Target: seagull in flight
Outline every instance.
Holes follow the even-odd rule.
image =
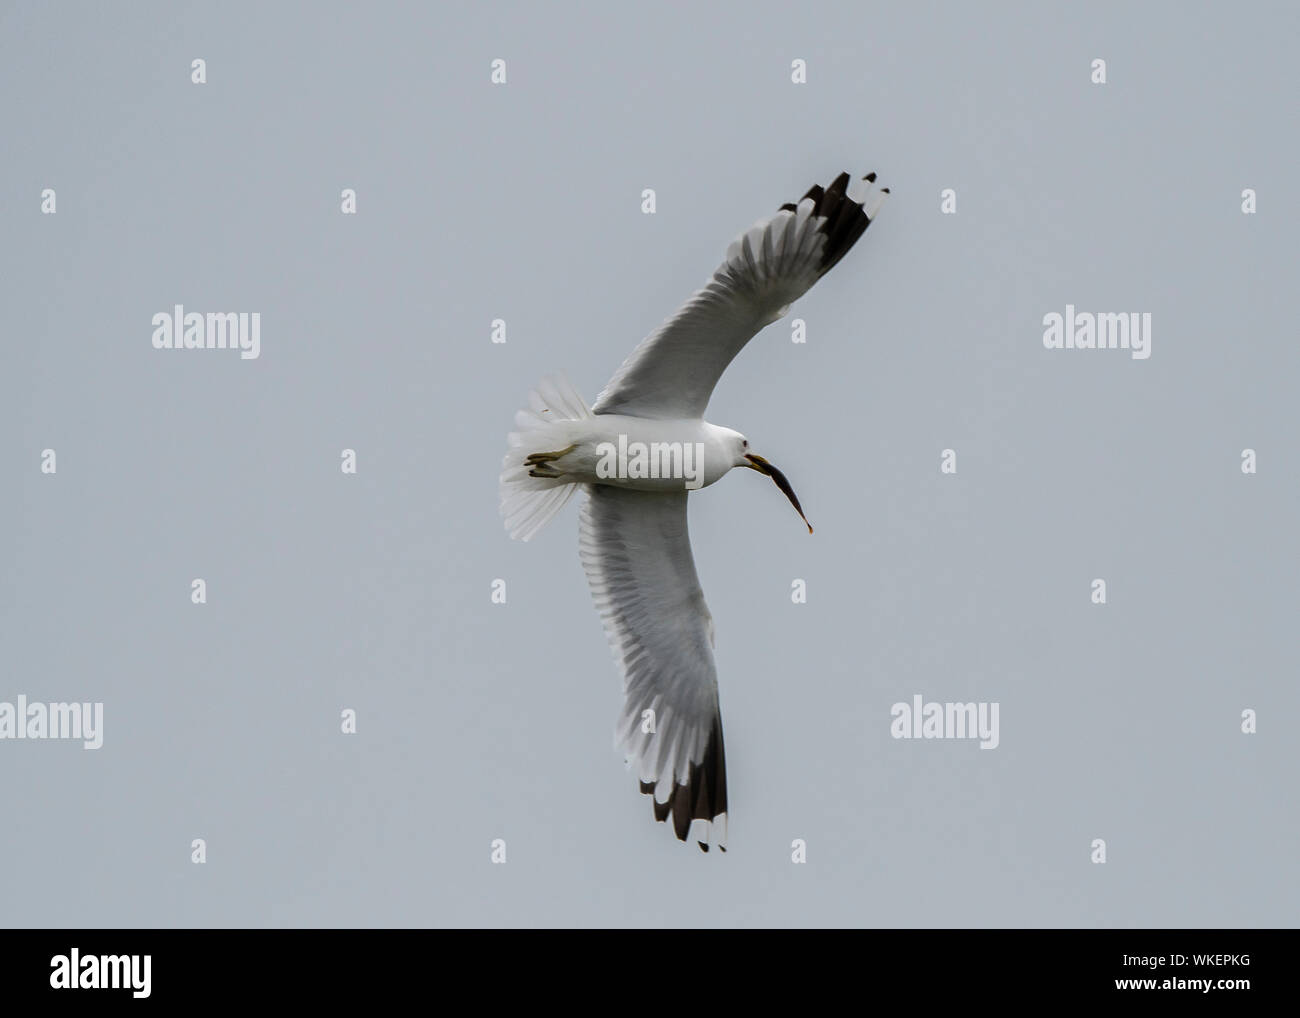
[[[517,413],[499,481],[500,507],[510,537],[529,541],[581,487],[587,496],[580,515],[579,555],[623,680],[625,697],[614,740],[639,776],[641,792],[652,796],[655,820],[671,820],[678,839],[725,850],[727,810],[726,768],[714,647],[714,626],[697,577],[687,527],[687,493],[717,482],[734,467],[745,467],[771,477],[812,531],[786,475],[752,450],[742,433],[703,420],[711,393],[726,367],[756,333],[779,318],[844,256],[874,220],[889,190],[875,187],[875,172],[854,181],[844,172],[825,188],[814,185],[797,203],[788,203],[735,239],[709,282],[633,351],[590,408],[563,375],[547,376],[532,391],[527,407]]]

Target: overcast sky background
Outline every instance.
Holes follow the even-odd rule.
[[[517,925],[1294,926],[1297,914],[1297,467],[1295,5],[800,4],[667,5],[12,4],[0,5],[0,463],[8,493],[0,503],[0,697],[104,702],[104,746],[0,741],[0,924],[48,926]],[[611,745],[622,690],[577,558],[575,503],[529,545],[509,541],[497,513],[497,476],[513,414],[543,372],[563,369],[590,401],[635,344],[705,281],[738,231],[842,171],[875,170],[894,196],[862,242],[796,307],[809,341],[793,345],[787,319],[758,337],[725,375],[708,412],[786,470],[817,530],[811,538],[773,485],[744,471],[690,499],[695,558],[715,621],[731,805],[729,853],[704,855],[659,824]],[[261,312],[262,357],[151,348],[151,317],[179,302],[191,310]],[[1000,746],[890,738],[890,705],[912,698],[1000,702]],[[1042,317],[1070,303],[1085,311],[1152,313],[1153,354],[1044,350]],[[358,215],[340,214],[340,190],[357,189]],[[357,735],[339,733],[342,709],[358,711]],[[492,59],[507,60],[508,84],[489,83]],[[940,214],[941,189],[956,189],[957,215]],[[340,473],[341,449],[357,450],[358,474]],[[1258,214],[1241,214],[1242,189],[1257,189]],[[956,450],[958,474],[940,475],[942,449]],[[57,475],[39,472],[42,449],[57,450]],[[1241,473],[1242,449],[1258,450],[1258,474]],[[207,580],[208,604],[190,603],[193,578]],[[1095,577],[1108,581],[1108,604],[1089,602]],[[57,214],[40,214],[42,189],[57,190]],[[190,863],[192,839],[207,839],[207,864]],[[1258,735],[1240,733],[1245,708],[1258,711]],[[507,580],[508,604],[490,603],[493,579]],[[791,604],[792,579],[807,581],[808,604]],[[807,60],[807,85],[790,83],[793,59]],[[1093,59],[1107,60],[1107,85],[1090,83]],[[207,84],[190,83],[192,59],[207,61]],[[1092,839],[1106,839],[1108,863],[1090,862]],[[642,189],[656,189],[657,214],[641,214]]]

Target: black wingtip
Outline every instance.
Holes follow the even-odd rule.
[[[725,749],[720,715],[715,715],[707,744],[700,762],[691,762],[685,785],[676,783],[674,775],[668,775],[662,780],[674,782],[666,802],[653,801],[653,810],[656,822],[664,822],[671,814],[675,836],[681,841],[687,842],[692,821],[699,819],[711,822],[718,816],[727,812]],[[641,781],[639,785],[641,793],[654,796],[655,783]],[[697,844],[707,853],[710,846],[697,840]]]
[[[847,197],[847,187],[850,180],[849,174],[845,172],[836,177],[830,186],[824,190],[815,184],[804,197],[813,197],[815,203],[813,214],[827,220],[820,229],[826,234],[827,239],[819,266],[819,273],[824,275],[845,255],[871,223],[861,203]],[[874,171],[862,178],[869,183],[875,183],[876,175]],[[882,188],[881,193],[888,193],[888,188]]]

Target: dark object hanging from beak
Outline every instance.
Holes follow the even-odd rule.
[[[776,467],[761,456],[746,453],[744,457],[750,461],[750,468],[771,477],[781,491],[785,494],[808,528],[808,533],[813,534],[813,527],[807,520],[796,495],[786,476]]]

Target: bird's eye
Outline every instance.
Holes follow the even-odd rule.
[[[742,448],[748,448],[748,444],[749,445],[748,441],[743,439],[742,442]]]

